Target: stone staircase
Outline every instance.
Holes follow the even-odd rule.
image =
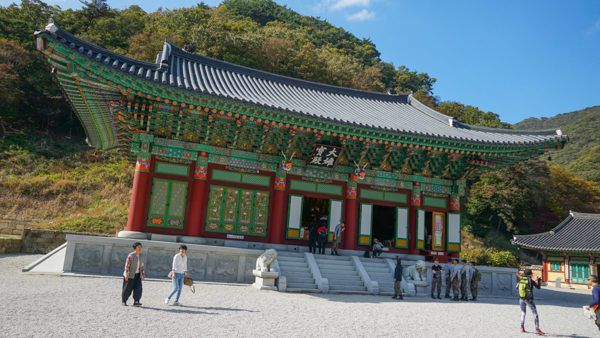
[[[285,276],[287,280],[287,292],[319,292],[315,281],[306,261],[303,253],[284,251],[279,251],[277,258],[281,275]]]
[[[313,255],[319,267],[321,275],[329,280],[329,292],[342,293],[367,293],[366,288],[356,269],[351,257],[347,256],[315,255]]]
[[[385,258],[367,258],[361,257],[360,260],[363,266],[371,279],[372,280],[377,282],[379,287],[379,294],[390,295],[394,295],[394,283],[393,272],[387,263]]]

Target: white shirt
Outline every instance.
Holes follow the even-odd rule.
[[[188,271],[187,264],[187,255],[183,256],[182,257],[179,253],[174,256],[173,260],[172,269],[173,270],[177,273],[183,273]]]

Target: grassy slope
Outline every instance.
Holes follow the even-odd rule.
[[[31,220],[38,221],[38,227],[59,230],[105,233],[109,234],[119,230],[125,225],[133,172],[131,163],[121,155],[113,152],[103,152],[82,148],[82,138],[72,139],[28,136],[3,141],[4,148],[0,153],[0,208],[3,218]]]
[[[514,126],[518,129],[556,129],[560,128],[570,139],[565,148],[559,151],[553,151],[548,154],[552,159],[552,163],[559,165],[580,176],[600,183],[600,106],[596,106],[573,112],[561,114],[548,118],[530,118],[519,122]]]

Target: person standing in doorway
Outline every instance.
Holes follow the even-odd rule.
[[[170,293],[165,300],[165,304],[169,304],[171,297],[176,294],[176,298],[173,305],[178,306],[182,304],[179,301],[183,286],[184,278],[188,277],[187,256],[186,254],[187,250],[187,245],[180,245],[178,253],[174,255],[172,265],[172,269],[169,275],[171,276],[172,282],[173,287]]]
[[[542,278],[538,278],[537,282],[532,280],[532,269],[525,269],[523,274],[520,278],[517,287],[519,295],[519,302],[521,314],[520,318],[521,330],[522,334],[526,332],[524,324],[525,324],[526,311],[527,307],[529,307],[534,317],[534,321],[536,329],[536,333],[539,335],[544,335],[544,332],[540,328],[539,322],[539,318],[534,300],[533,293],[533,287],[540,289],[541,279]]]
[[[127,307],[127,302],[133,291],[134,306],[139,307],[143,305],[140,302],[142,295],[142,281],[145,277],[145,269],[144,258],[142,255],[142,245],[139,241],[133,244],[133,252],[129,253],[126,259],[123,276],[122,297],[122,305]]]
[[[587,310],[594,311],[596,318],[595,323],[600,331],[600,287],[598,277],[597,275],[590,275],[588,278],[593,288],[592,290],[593,302],[585,307]]]
[[[317,230],[318,236],[318,253],[321,254],[325,254],[325,246],[327,242],[328,232],[326,221],[325,222],[321,222]]]
[[[396,266],[394,272],[394,296],[391,298],[402,300],[403,298],[401,287],[401,284],[403,276],[403,268],[401,263],[401,259],[398,257],[396,257]]]
[[[380,257],[383,251],[384,246],[376,237],[373,241],[373,245],[372,249],[373,253],[373,257]]]
[[[435,295],[437,294],[437,298],[441,300],[440,293],[441,295],[442,277],[442,267],[443,266],[439,265],[439,260],[435,258],[433,266],[432,267],[432,281],[431,294],[431,298],[436,299]]]
[[[313,254],[316,254],[318,237],[317,228],[318,228],[316,224],[312,223],[310,226],[309,231],[308,242],[309,240],[309,252]]]
[[[331,252],[332,256],[333,255],[339,256],[338,249],[340,245],[342,238],[342,234],[345,230],[345,226],[344,222],[342,222],[335,226],[334,233],[333,244]]]

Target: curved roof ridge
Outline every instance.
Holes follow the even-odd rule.
[[[312,81],[296,78],[256,69],[245,66],[232,63],[207,56],[188,52],[168,42],[164,42],[170,46],[170,54],[166,57],[171,57],[176,54],[189,60],[231,71],[262,79],[286,84],[297,87],[308,88],[320,91],[349,96],[366,98],[375,100],[396,102],[407,103],[408,95],[391,95],[384,93],[373,91],[363,90],[338,86]],[[160,59],[165,59],[164,54]]]
[[[574,217],[575,218],[589,218],[600,219],[600,213],[587,213],[570,211],[570,215]]]
[[[459,121],[454,121],[457,128],[469,129],[472,130],[486,132],[494,132],[503,134],[522,135],[542,135],[546,136],[557,135],[562,135],[562,132],[558,129],[530,130],[528,129],[520,130],[522,129],[513,129],[495,128],[482,126],[478,126],[469,124]]]

